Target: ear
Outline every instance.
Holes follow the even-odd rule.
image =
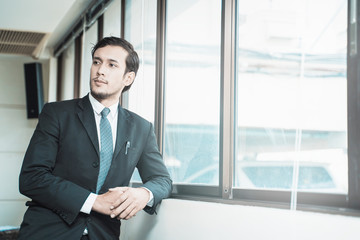
[[[129,72],[127,73],[126,73],[124,78],[123,81],[124,85],[127,86],[131,85],[133,82],[135,78],[135,73],[133,72]]]

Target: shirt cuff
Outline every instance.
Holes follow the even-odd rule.
[[[79,210],[82,212],[88,214],[90,214],[91,211],[94,203],[96,199],[97,195],[98,194],[91,193],[90,194],[84,203],[81,209]]]
[[[149,199],[147,203],[147,206],[152,207],[154,203],[154,198],[153,194],[148,188],[144,187],[141,187],[148,191],[150,195]]]

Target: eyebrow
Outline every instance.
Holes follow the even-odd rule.
[[[109,58],[110,59],[106,59],[111,62],[119,63],[117,60]],[[99,57],[94,56],[94,59],[98,60],[103,61],[103,59]]]

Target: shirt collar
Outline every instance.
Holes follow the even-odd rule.
[[[100,115],[102,111],[105,107],[104,105],[103,105],[90,94],[92,93],[89,93],[89,99],[94,111],[95,111],[96,114]],[[110,110],[110,114],[113,119],[116,115],[117,114],[119,101],[114,104],[108,107]]]

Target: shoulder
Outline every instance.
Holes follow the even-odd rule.
[[[137,125],[138,127],[139,125],[142,126],[150,127],[152,126],[151,122],[150,122],[141,116],[127,109],[123,108],[120,105],[119,110],[119,114],[124,114],[129,121]]]
[[[73,100],[69,100],[54,102],[46,103],[43,108],[42,111],[53,111],[61,113],[64,112],[75,111],[78,107],[81,102],[85,100],[83,99],[71,99]]]
[[[75,105],[79,102],[79,99],[72,99],[74,100],[69,100],[54,102],[46,103],[45,106],[53,108],[64,108]]]

